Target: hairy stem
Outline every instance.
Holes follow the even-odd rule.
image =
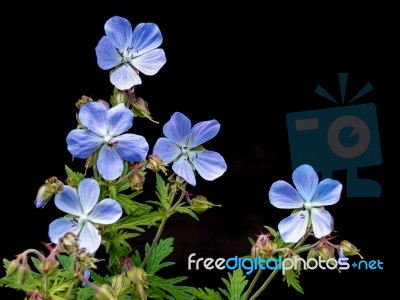
[[[278,272],[280,270],[276,269],[269,275],[269,277],[267,279],[263,284],[254,294],[250,299],[251,300],[253,300],[257,298],[266,288]]]
[[[244,295],[244,300],[247,300],[250,294],[259,278],[262,272],[262,269],[258,269],[258,270],[250,285],[246,291]]]

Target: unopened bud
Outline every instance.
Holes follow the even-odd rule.
[[[141,299],[142,300],[146,300],[147,298],[146,294],[145,293],[144,288],[147,288],[148,284],[147,280],[147,276],[145,272],[142,268],[136,267],[134,267],[126,273],[127,277],[134,283],[139,295]]]
[[[117,296],[121,295],[131,284],[131,280],[127,277],[124,275],[120,274],[113,277],[112,282],[112,287],[114,291]]]
[[[311,248],[313,249],[310,249],[307,255],[307,263],[312,267],[316,265],[317,263],[318,262],[310,259],[317,259],[318,254],[316,249],[315,248]]]
[[[117,300],[117,297],[112,289],[109,285],[105,284],[104,284],[99,287],[98,288],[95,294],[97,300]]]
[[[113,96],[111,97],[110,104],[111,102],[112,106],[115,106],[122,103],[126,105],[127,106],[130,102],[130,97],[128,93],[124,91],[120,91],[116,88],[114,88]]]
[[[97,103],[101,104],[107,109],[111,108],[110,107],[109,103],[108,103],[105,101],[100,99],[96,101]]]
[[[155,121],[151,116],[151,114],[148,107],[148,103],[143,99],[140,96],[133,101],[132,107],[132,111],[136,117],[141,117],[146,118],[153,122],[158,124],[160,122]]]
[[[84,95],[75,103],[77,104],[75,104],[78,109],[82,108],[81,107],[89,102],[92,102],[93,100],[93,99],[87,96],[84,96]]]
[[[20,261],[17,257],[17,259],[12,260],[9,264],[7,268],[6,275],[7,276],[13,275],[18,269],[20,265]]]
[[[162,161],[159,155],[149,155],[148,158],[146,166],[146,168],[152,170],[150,171],[157,172],[161,171],[165,174],[163,175],[167,175],[167,168],[166,168],[168,165]]]
[[[40,270],[42,274],[49,276],[53,275],[58,269],[59,263],[56,259],[52,258],[47,258],[41,262],[41,270]]]
[[[41,208],[45,206],[51,199],[55,193],[60,193],[63,189],[63,184],[58,178],[53,176],[45,181],[45,182],[39,189],[34,203],[36,207],[37,208]]]
[[[20,284],[23,285],[26,281],[27,280],[29,275],[30,275],[31,270],[30,266],[26,263],[24,263],[20,265],[17,272],[17,277]]]
[[[74,234],[70,232],[68,232],[59,240],[58,247],[59,251],[62,253],[74,254],[78,252],[79,248],[78,241],[78,237]]]
[[[263,259],[269,258],[273,256],[277,247],[276,243],[271,239],[271,236],[268,232],[267,234],[263,234],[259,235],[257,240],[255,244],[259,249],[259,255],[261,255]]]
[[[330,246],[326,245],[322,245],[322,246],[318,248],[317,252],[320,257],[325,260],[329,260],[327,259],[332,258],[335,256],[334,252],[334,248]]]
[[[143,187],[145,180],[145,176],[144,176],[137,172],[134,172],[131,176],[129,180],[130,185],[132,188],[133,189],[138,191],[143,189]]]
[[[354,245],[348,241],[347,240],[343,240],[340,244],[340,246],[343,250],[343,255],[347,257],[356,255],[360,256],[361,259],[363,259],[362,255],[358,252],[361,251]]]
[[[212,203],[208,201],[206,197],[201,195],[197,195],[199,196],[194,197],[191,201],[190,209],[197,213],[202,213],[211,208],[216,206],[221,207],[221,205],[217,205]]]

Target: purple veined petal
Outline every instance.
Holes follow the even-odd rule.
[[[115,144],[113,147],[122,158],[127,161],[131,162],[135,162],[140,161],[146,158],[149,148],[149,146],[145,138],[142,136],[134,134],[125,134],[118,136],[112,140]]]
[[[188,144],[189,148],[192,148],[202,144],[206,142],[211,139],[217,135],[220,129],[220,124],[218,121],[214,120],[209,120],[211,121],[206,121],[200,122],[194,125],[192,129]]]
[[[81,205],[78,195],[75,189],[65,184],[61,193],[55,195],[55,204],[57,208],[66,213],[79,217],[83,215],[83,211]]]
[[[102,137],[107,136],[108,122],[108,110],[103,104],[96,102],[89,102],[81,107],[79,113],[79,119],[80,123],[93,132]]]
[[[117,48],[121,51],[125,51],[131,46],[132,36],[132,27],[130,23],[127,19],[117,16],[115,16],[106,21],[104,28],[106,33],[106,34]]]
[[[333,231],[332,226],[333,221],[332,217],[329,212],[323,209],[316,208],[312,208],[311,211],[311,218],[313,230],[314,233],[317,238],[320,238],[329,234]]]
[[[195,154],[192,159],[192,162],[200,176],[204,179],[210,181],[214,180],[222,175],[226,171],[227,167],[226,163],[223,157],[218,153],[213,151],[203,150],[205,151],[200,151]]]
[[[318,176],[314,169],[309,165],[304,164],[298,167],[293,171],[292,178],[294,184],[297,190],[306,202],[310,202],[312,199],[316,190],[319,181]]]
[[[173,163],[172,168],[175,173],[187,181],[187,183],[191,184],[192,186],[196,186],[196,181],[193,169],[186,156],[182,155],[178,160]]]
[[[273,183],[269,191],[269,199],[271,204],[276,207],[282,209],[289,209],[302,208],[305,202],[295,188],[291,185],[285,181],[280,180]]]
[[[117,178],[122,174],[123,170],[123,162],[121,158],[113,147],[109,147],[108,145],[104,145],[101,149],[98,158],[97,163],[97,167],[100,174],[104,179],[109,180],[113,180]]]
[[[340,199],[342,189],[342,185],[339,181],[330,179],[323,179],[318,185],[312,201],[312,205],[315,206],[322,206],[331,205],[337,203]]]
[[[305,235],[307,227],[309,215],[308,211],[300,211],[295,213],[284,219],[278,224],[278,228],[282,238],[286,243],[296,243]]]
[[[116,68],[114,72],[110,75],[110,80],[113,85],[120,90],[126,90],[132,88],[133,86],[140,85],[142,82],[139,76],[130,64],[124,64]]]
[[[181,153],[180,147],[170,140],[166,138],[159,138],[156,143],[153,149],[153,154],[159,155],[160,157],[163,161],[164,162],[168,164],[170,163],[178,157]]]
[[[163,40],[161,32],[156,24],[152,23],[139,23],[135,28],[132,35],[132,51],[140,55],[149,51],[155,49],[161,45]]]
[[[81,231],[79,235],[78,243],[80,248],[85,248],[88,253],[94,253],[100,247],[101,241],[101,237],[98,231],[94,226],[94,225],[89,222],[86,222],[83,226]]]
[[[109,122],[108,135],[114,137],[121,134],[125,132],[131,128],[133,123],[133,116],[134,118],[132,111],[127,108],[123,103],[121,103],[116,106],[112,108],[108,111],[109,117]]]
[[[79,183],[78,190],[78,192],[79,198],[83,212],[83,214],[87,216],[93,209],[97,203],[99,198],[100,193],[100,189],[99,185],[97,181],[93,179],[88,178],[83,180]]]
[[[99,67],[104,70],[108,70],[113,68],[122,62],[122,57],[120,53],[118,53],[117,49],[113,43],[108,36],[103,36],[100,40],[96,48],[95,49],[97,58],[97,62]]]
[[[119,203],[116,201],[112,199],[107,198],[98,203],[90,214],[89,213],[88,220],[89,220],[94,223],[103,224],[111,224],[116,222],[122,215],[122,209]]]
[[[76,234],[78,233],[78,222],[73,219],[69,218],[60,218],[50,223],[49,228],[49,234],[50,240],[54,243],[58,244],[59,243],[59,239],[63,237],[66,233],[70,232]]]
[[[154,75],[157,73],[166,62],[166,58],[164,50],[160,49],[155,49],[138,56],[131,60],[131,64],[138,70],[144,74],[149,76]]]
[[[88,130],[84,129],[73,129],[68,135],[66,139],[68,151],[75,157],[83,159],[87,158],[92,154],[100,147],[103,142],[103,138],[92,132]]]
[[[188,139],[191,133],[191,121],[183,114],[179,112],[175,112],[171,117],[171,118],[163,127],[163,133],[166,137],[174,142],[179,146],[187,146]]]

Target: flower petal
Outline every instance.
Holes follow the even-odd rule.
[[[113,147],[105,145],[101,148],[97,162],[97,167],[100,174],[103,178],[109,180],[113,180],[117,178],[122,174],[123,170],[123,162],[121,158]]]
[[[187,158],[187,157],[182,155],[177,161],[175,161],[172,167],[173,171],[178,175],[187,181],[187,183],[191,184],[192,186],[196,186],[196,181],[193,169]]]
[[[132,51],[140,55],[151,50],[155,49],[161,45],[163,40],[161,32],[156,24],[152,23],[139,23],[135,28],[132,35]]]
[[[317,174],[311,166],[306,164],[300,166],[295,169],[292,175],[292,179],[297,190],[302,197],[307,202],[311,201],[317,187],[319,179]]]
[[[320,238],[327,235],[331,233],[333,229],[332,226],[333,221],[332,217],[329,212],[323,209],[316,208],[312,208],[311,211],[311,216],[313,231],[316,237]]]
[[[107,198],[98,203],[94,208],[90,214],[88,218],[91,222],[101,224],[111,224],[116,222],[122,215],[122,209],[119,203],[116,201],[112,199]]]
[[[93,179],[88,178],[83,180],[79,183],[78,190],[78,192],[79,198],[83,212],[83,213],[86,217],[93,209],[97,203],[99,199],[100,192],[100,188],[98,183],[97,181]]]
[[[282,238],[286,243],[295,243],[299,241],[303,237],[306,232],[309,215],[307,211],[300,210],[302,211],[297,212],[284,219],[278,224],[278,228]]]
[[[131,128],[133,123],[133,116],[134,118],[132,111],[126,107],[123,103],[121,103],[116,106],[112,108],[108,111],[109,123],[108,131],[108,135],[112,136],[116,136],[121,134],[125,132]]]
[[[66,139],[68,151],[75,157],[83,159],[87,158],[92,154],[100,147],[103,142],[102,138],[94,133],[88,130],[82,129],[73,129],[68,135]]]
[[[203,150],[205,151],[200,151],[196,153],[193,157],[192,162],[201,177],[206,180],[210,181],[215,179],[221,176],[226,171],[227,167],[226,163],[223,157],[218,153],[213,151]]]
[[[120,90],[126,90],[131,88],[136,85],[140,85],[142,82],[139,76],[133,68],[128,64],[123,64],[115,69],[115,71],[111,74],[110,79],[111,83],[117,88]]]
[[[342,189],[342,185],[339,181],[330,179],[324,179],[319,183],[316,191],[312,200],[313,206],[320,206],[331,205],[337,203],[340,199]]]
[[[118,142],[114,146],[114,148],[120,156],[125,160],[131,162],[135,162],[140,161],[146,158],[149,148],[149,146],[145,138],[142,136],[134,134],[123,134],[113,139],[113,142]]]
[[[66,185],[65,184],[61,193],[55,195],[55,204],[57,208],[66,213],[76,216],[82,216],[83,212],[80,201],[77,194],[76,190],[70,186]]]
[[[108,110],[103,104],[96,102],[89,102],[81,107],[79,113],[79,119],[80,123],[93,132],[102,137],[106,136],[108,127]]]
[[[166,138],[159,138],[156,143],[153,149],[153,154],[159,155],[162,160],[166,163],[169,164],[181,154],[181,151],[179,147],[173,142]]]
[[[72,233],[77,234],[78,228],[78,222],[73,219],[69,218],[60,218],[50,223],[49,228],[49,234],[50,240],[54,243],[58,244],[59,243],[59,239],[63,237],[67,232],[71,232]]]
[[[121,51],[125,51],[129,47],[131,46],[132,36],[132,27],[130,23],[127,19],[117,16],[111,18],[106,22],[104,27],[106,34],[117,48]]]
[[[97,62],[99,67],[104,70],[108,70],[113,68],[122,62],[122,56],[118,53],[117,49],[113,43],[110,39],[110,37],[105,36],[100,39],[100,40],[96,48],[95,49],[97,58]]]
[[[131,64],[137,69],[141,72],[146,75],[155,75],[161,68],[166,62],[166,58],[164,50],[160,49],[155,49],[136,57],[135,58],[131,60]]]
[[[289,209],[302,208],[304,201],[300,195],[292,185],[282,180],[280,180],[273,183],[269,191],[269,199],[271,204],[276,207],[282,209]]]
[[[163,132],[166,137],[174,142],[179,146],[187,146],[187,142],[190,134],[191,134],[191,121],[183,114],[179,112],[175,112],[171,117],[171,118],[163,127]]]
[[[220,129],[220,124],[218,121],[214,120],[209,120],[211,121],[206,121],[200,122],[196,124],[193,126],[189,140],[189,145],[188,143],[189,148],[192,148],[202,144],[206,142],[216,136]]]
[[[86,248],[87,253],[93,253],[100,247],[101,241],[101,237],[98,231],[94,226],[94,225],[89,222],[86,222],[83,227],[80,233],[78,241],[80,249],[81,248]]]

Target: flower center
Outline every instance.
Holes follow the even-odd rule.
[[[132,53],[131,52],[132,48],[131,47],[127,47],[124,51],[118,49],[118,51],[120,54],[122,58],[122,63],[130,63],[133,58],[134,58],[134,54]]]
[[[306,202],[304,205],[304,209],[309,210],[312,208],[313,208],[313,206],[311,202]]]
[[[104,142],[108,144],[110,144],[110,142],[112,138],[113,137],[108,135],[104,137]]]
[[[187,156],[188,156],[189,152],[190,152],[188,147],[186,146],[182,146],[181,149],[181,153]]]

